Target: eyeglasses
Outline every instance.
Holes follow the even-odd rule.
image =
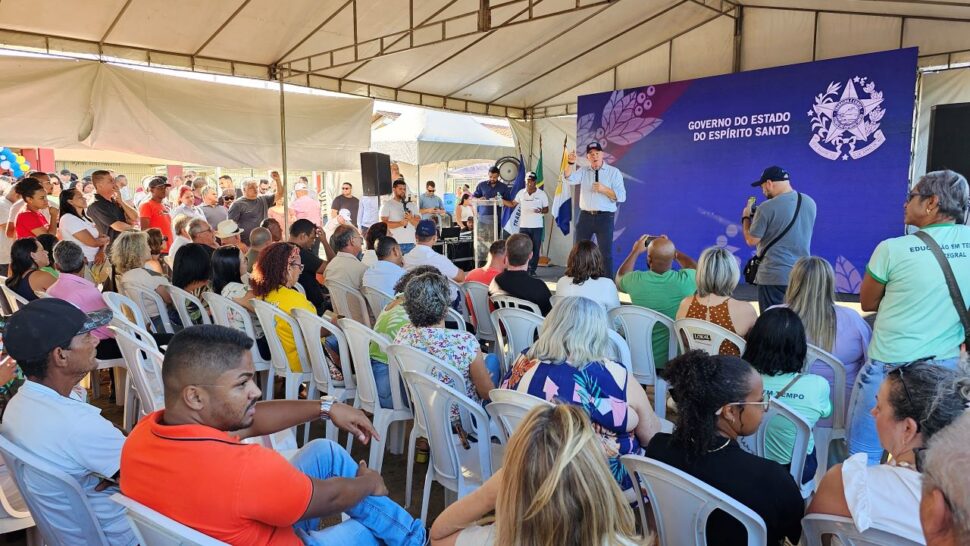
[[[435,191],[435,189],[433,188],[427,188],[426,191],[430,193],[434,193]]]
[[[736,402],[725,404],[725,406],[744,406],[748,405],[761,406],[763,411],[767,411],[770,403],[770,396],[765,395],[761,401],[753,402],[746,401],[740,402]],[[721,415],[723,411],[723,406],[715,412],[715,415]]]
[[[298,268],[301,272],[305,269],[305,265],[301,263],[289,263],[288,266],[290,268]]]
[[[344,186],[343,188],[342,186],[342,190],[351,190],[352,188],[348,186]]]

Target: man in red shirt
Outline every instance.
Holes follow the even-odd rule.
[[[487,285],[490,285],[493,279],[499,274],[505,271],[507,265],[505,240],[497,240],[492,243],[489,248],[489,255],[487,263],[485,267],[475,269],[469,272],[465,277],[465,282],[476,282]]]
[[[162,252],[167,253],[170,245],[174,240],[172,232],[172,223],[168,205],[165,201],[168,191],[172,186],[164,176],[156,176],[150,180],[148,187],[150,194],[150,199],[141,204],[139,211],[140,220],[142,231],[152,227],[159,228],[165,237],[163,243]]]
[[[364,413],[326,396],[319,400],[278,400],[261,402],[250,350],[253,340],[237,330],[215,325],[203,325],[182,330],[169,342],[162,368],[166,408],[144,418],[127,438],[121,454],[121,488],[124,495],[201,532],[234,545],[297,545],[301,544],[423,546],[426,538],[425,526],[388,498],[381,475],[356,462],[337,444],[326,439],[309,442],[288,461],[282,455],[259,444],[240,443],[241,439],[270,435],[313,419],[328,419],[364,444],[377,435]],[[318,529],[320,518],[344,512],[352,519],[322,530]]]

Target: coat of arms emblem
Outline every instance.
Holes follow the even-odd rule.
[[[814,106],[808,113],[814,133],[809,145],[819,155],[831,160],[841,160],[858,159],[870,154],[880,147],[885,141],[885,137],[879,126],[885,112],[882,92],[876,90],[874,82],[865,77],[857,76],[848,80],[843,88],[840,82],[831,82],[825,93],[816,94]],[[860,97],[858,91],[860,86],[864,97]]]

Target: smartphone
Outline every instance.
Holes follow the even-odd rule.
[[[644,244],[646,248],[652,241],[653,241],[659,238],[660,237],[654,236],[648,236]]]
[[[749,208],[753,206],[756,202],[756,197],[752,196],[748,198],[747,205]]]

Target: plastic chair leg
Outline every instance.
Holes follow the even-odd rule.
[[[429,465],[425,480],[422,500],[421,517],[421,521],[427,521],[427,514],[430,494],[434,471],[430,459],[429,461]]]
[[[417,428],[412,426],[412,430],[409,436],[406,478],[405,504],[405,508],[410,508],[412,493],[414,468],[416,456],[416,450]]]
[[[122,407],[126,401],[125,389],[127,388],[127,370],[125,367],[117,366],[112,368],[112,372],[114,377],[115,391],[115,404]]]
[[[390,424],[389,417],[389,412],[377,410],[374,415],[373,426],[380,436],[381,440],[372,439],[368,465],[372,469],[380,473],[382,465],[387,433]]]
[[[387,444],[392,454],[399,455],[404,453],[405,443],[405,438],[404,434],[405,428],[405,421],[397,421],[390,424],[388,435]]]

